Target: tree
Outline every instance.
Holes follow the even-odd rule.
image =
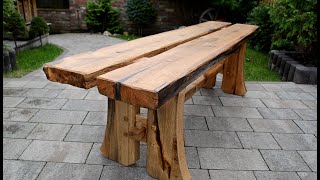
[[[142,35],[142,27],[153,23],[156,19],[156,14],[155,10],[152,6],[151,2],[148,0],[128,0],[125,6],[125,10],[127,15],[128,15],[129,20],[138,25],[139,30],[139,34]]]
[[[29,36],[31,37],[35,37],[39,36],[40,38],[41,46],[42,48],[42,38],[41,36],[49,32],[49,28],[45,20],[41,17],[33,17],[33,19],[32,19],[30,28],[29,32]]]
[[[26,35],[27,31],[27,29],[24,20],[19,13],[15,10],[16,11],[12,11],[9,16],[4,19],[5,20],[4,27],[3,25],[4,30],[12,34],[13,39],[15,44],[16,49],[17,48],[17,44],[16,41],[18,36],[21,35]]]

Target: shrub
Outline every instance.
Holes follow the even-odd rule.
[[[258,25],[259,27],[254,34],[254,35],[250,40],[250,45],[256,49],[257,50],[265,51],[269,51],[271,46],[271,41],[274,29],[273,25],[270,19],[269,11],[271,6],[263,3],[261,3],[251,11],[248,17],[248,23],[251,24]]]
[[[275,27],[274,35],[272,41],[272,48],[275,49],[287,48],[289,47],[298,49],[302,50],[306,52],[310,52],[317,39],[316,25],[317,17],[316,10],[317,4],[316,0],[303,0],[305,1],[297,0],[277,0],[274,5],[270,12],[270,16],[273,23]]]
[[[139,34],[142,35],[142,27],[149,25],[155,22],[156,18],[156,12],[151,3],[149,0],[128,0],[125,6],[125,11],[127,15],[129,20],[138,25],[139,29]]]
[[[85,20],[89,29],[95,32],[103,32],[107,30],[108,31],[112,33],[122,33],[123,29],[121,27],[118,19],[119,15],[119,13],[116,9],[111,6],[110,0],[98,0],[96,1],[88,1],[87,4],[87,11],[86,15]]]
[[[30,28],[29,33],[29,37],[33,38],[37,36],[41,37],[40,38],[41,46],[42,48],[42,40],[41,35],[43,35],[49,32],[49,28],[45,20],[41,17],[33,17],[33,19],[32,19]]]
[[[15,45],[16,48],[17,46],[17,45],[16,41],[18,36],[21,35],[26,35],[27,33],[27,29],[24,20],[19,13],[15,10],[16,11],[12,11],[9,16],[4,19],[3,30],[11,34],[13,38]]]
[[[6,24],[7,21],[11,14],[15,11],[16,11],[15,6],[14,4],[15,0],[3,0],[3,25]]]

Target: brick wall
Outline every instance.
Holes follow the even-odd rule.
[[[85,12],[86,0],[69,0],[69,9],[39,9],[37,10],[38,16],[42,16],[48,23],[52,23],[51,27],[50,28],[52,32],[56,33],[77,32],[82,31],[86,31],[87,29],[86,24],[84,19],[85,17]]]

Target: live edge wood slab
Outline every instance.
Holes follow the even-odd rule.
[[[140,151],[140,141],[147,143],[147,172],[153,177],[163,180],[190,180],[191,178],[185,157],[183,127],[184,102],[201,88],[212,88],[215,84],[217,73],[223,71],[222,90],[227,93],[242,95],[246,93],[244,81],[244,65],[246,42],[258,26],[209,21],[204,23],[139,39],[100,49],[93,52],[88,52],[65,58],[55,63],[46,64],[43,69],[48,79],[52,81],[64,83],[83,88],[97,86],[100,93],[108,97],[108,116],[106,130],[103,142],[100,148],[102,154],[106,157],[126,166],[134,164],[139,159]],[[140,114],[140,107],[148,108],[147,118]]]

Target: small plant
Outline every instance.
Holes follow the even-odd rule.
[[[42,44],[42,40],[41,36],[49,32],[49,28],[45,20],[41,17],[34,17],[31,22],[31,24],[29,32],[29,36],[33,38],[38,36],[40,37],[41,47],[43,46]]]
[[[4,31],[5,31],[11,34],[13,38],[15,45],[16,49],[17,47],[17,43],[16,43],[18,35],[26,35],[27,33],[27,29],[24,21],[20,14],[16,11],[13,11],[9,16],[4,19],[5,20],[3,25]]]
[[[256,50],[269,51],[271,46],[271,41],[274,30],[274,27],[270,19],[269,10],[270,12],[270,5],[263,3],[261,3],[256,7],[252,10],[248,17],[248,23],[251,24],[258,25],[259,27],[254,34],[253,38],[250,39],[250,42],[251,46],[255,48]]]
[[[110,0],[98,0],[96,1],[88,1],[87,4],[87,11],[86,15],[85,20],[89,29],[95,32],[103,32],[107,30],[108,31],[112,33],[122,33],[123,30],[120,24],[118,19],[119,15],[119,11],[112,7],[111,4]]]
[[[151,3],[149,0],[128,0],[125,6],[125,11],[130,21],[131,21],[137,25],[138,25],[139,33],[139,35],[142,35],[142,28],[147,25],[149,25],[155,22],[156,18],[156,12]]]

